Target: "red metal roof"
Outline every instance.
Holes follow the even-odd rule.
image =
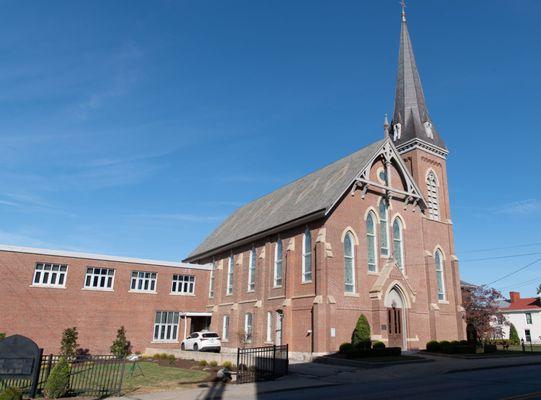
[[[541,303],[539,298],[537,297],[534,297],[530,298],[522,298],[514,299],[509,305],[506,309],[507,310],[512,310],[535,309],[541,309]]]

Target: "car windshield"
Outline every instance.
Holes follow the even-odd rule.
[[[202,336],[205,338],[215,338],[219,337],[217,333],[204,333]]]

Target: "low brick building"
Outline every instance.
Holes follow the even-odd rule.
[[[80,347],[90,349],[93,354],[108,354],[118,328],[123,325],[133,346],[133,351],[143,351],[148,347],[178,348],[186,332],[206,328],[210,321],[210,314],[206,312],[210,266],[70,252],[7,246],[0,246],[0,311],[0,331],[8,334],[21,334],[32,338],[46,352],[58,353],[62,332],[66,327],[78,327]]]

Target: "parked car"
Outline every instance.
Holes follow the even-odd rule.
[[[203,331],[201,332],[194,332],[191,334],[181,342],[181,350],[206,351],[211,351],[220,352],[221,346],[220,336],[215,332]]]

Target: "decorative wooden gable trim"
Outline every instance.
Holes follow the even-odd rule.
[[[386,140],[383,144],[379,151],[374,154],[372,158],[356,177],[350,193],[353,195],[357,189],[361,190],[361,198],[364,198],[369,187],[374,187],[385,191],[385,195],[389,200],[395,195],[404,196],[404,208],[411,204],[414,210],[418,206],[422,209],[426,208],[426,203],[421,191],[413,179],[396,148],[390,140]],[[384,184],[370,180],[370,172],[373,164],[380,156],[384,161],[384,163],[388,166],[394,161],[399,172],[403,177],[407,187],[406,191],[393,187],[391,182]]]

